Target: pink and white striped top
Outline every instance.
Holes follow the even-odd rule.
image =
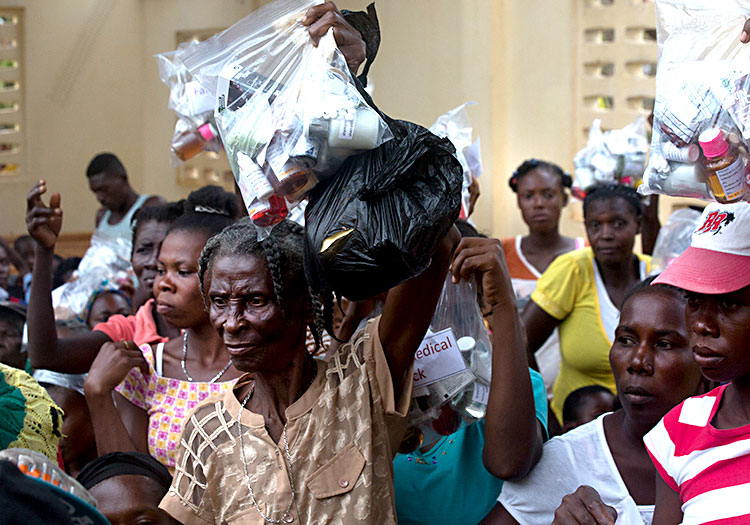
[[[657,470],[666,483],[679,494],[682,502],[683,524],[709,524],[719,523],[726,525],[750,523],[750,425],[729,429],[718,429],[711,425],[727,385],[723,385],[704,395],[689,398],[669,412],[644,438],[645,445]]]

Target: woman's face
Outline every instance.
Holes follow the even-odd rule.
[[[588,203],[586,212],[585,225],[589,242],[599,263],[605,265],[617,264],[627,261],[631,258],[636,235],[640,232],[639,221],[633,209],[627,201],[620,197],[598,199]]]
[[[162,242],[157,261],[157,273],[154,283],[154,289],[157,312],[170,324],[177,328],[188,328],[206,321],[206,314],[200,292],[198,273],[198,258],[208,238],[207,234],[200,232],[179,230],[171,233]]]
[[[92,329],[98,324],[105,322],[113,315],[121,315],[126,316],[132,314],[132,310],[126,299],[120,293],[108,292],[103,292],[96,297],[91,307],[86,321],[88,326]]]
[[[150,524],[159,525],[170,525],[179,523],[164,511],[157,507],[165,493],[158,483],[149,477],[138,475],[120,475],[103,480],[89,489],[90,494],[98,501],[97,509],[114,525]]]
[[[133,249],[131,259],[131,263],[139,285],[147,288],[153,292],[152,289],[156,274],[157,258],[160,246],[166,235],[169,225],[168,223],[151,220],[139,223],[137,234],[133,242]]]
[[[560,177],[539,168],[535,168],[525,174],[519,179],[517,187],[517,202],[522,214],[523,219],[531,231],[538,231],[543,232],[557,230],[560,216],[562,209],[567,203],[567,196],[562,189]]]
[[[614,375],[620,401],[627,415],[636,421],[653,426],[672,408],[689,396],[696,394],[702,380],[700,371],[693,359],[685,319],[685,302],[673,292],[651,288],[634,294],[624,304],[615,334],[615,341],[610,350],[610,362]]]
[[[713,295],[688,292],[688,301],[686,311],[686,320],[690,335],[690,342],[694,357],[704,376],[714,381],[726,382],[741,377],[750,375],[750,362],[746,349],[750,336],[750,285],[735,292]]]
[[[289,311],[286,318],[275,301],[272,279],[265,259],[251,255],[217,257],[204,283],[211,323],[223,340],[235,367],[239,370],[249,372],[280,371],[286,369],[298,352],[300,344],[304,347],[305,333],[305,310],[301,299],[288,304]],[[303,296],[301,291],[296,297]]]

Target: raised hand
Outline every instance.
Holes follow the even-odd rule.
[[[603,503],[599,494],[596,490],[589,486],[583,485],[578,488],[574,493],[566,495],[555,512],[553,525],[591,524],[592,525],[614,525],[617,518],[617,513],[615,509]]]
[[[481,283],[484,302],[493,310],[498,308],[511,306],[515,300],[502,246],[499,240],[475,237],[467,237],[462,239],[455,250],[451,270],[455,283],[461,278],[466,279],[473,274],[477,274],[478,279]]]
[[[148,365],[139,347],[133,341],[124,341],[120,342],[108,342],[103,345],[92,365],[84,386],[87,396],[109,395],[116,386],[123,381],[132,368],[138,367],[144,375],[148,375]]]
[[[62,209],[60,208],[61,198],[59,193],[52,194],[48,206],[43,202],[42,195],[47,192],[46,181],[40,180],[31,190],[27,196],[27,204],[26,223],[28,232],[40,246],[49,249],[53,248],[60,233],[62,224]]]
[[[301,23],[306,26],[316,46],[321,37],[325,35],[328,30],[333,27],[334,36],[337,46],[344,56],[351,71],[355,74],[366,57],[366,46],[359,32],[346,21],[341,13],[333,2],[325,2],[325,3],[313,6],[306,13],[305,17]]]

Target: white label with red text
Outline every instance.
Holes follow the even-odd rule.
[[[436,382],[466,370],[466,365],[458,347],[453,331],[450,328],[428,335],[421,343],[415,354],[414,371],[414,387],[425,386]]]

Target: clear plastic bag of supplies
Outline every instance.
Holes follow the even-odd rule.
[[[750,46],[740,43],[739,38],[745,19],[750,16],[750,3],[738,0],[656,0],[658,59],[654,124],[649,161],[644,177],[644,183],[639,189],[643,194],[656,193],[724,202],[748,200],[747,149],[750,132]]]
[[[677,210],[670,215],[667,221],[660,229],[655,244],[652,256],[651,274],[661,273],[669,264],[689,247],[693,231],[698,227],[701,215],[699,211],[689,208],[683,208]]]
[[[462,280],[454,284],[450,273],[446,279],[427,334],[415,355],[412,403],[409,415],[409,430],[400,450],[413,450],[423,442],[428,443],[440,436],[449,435],[457,431],[463,423],[471,423],[484,417],[486,410],[491,378],[491,344],[478,303],[477,287],[473,281]]]
[[[466,107],[476,104],[475,102],[467,102],[440,116],[430,128],[431,132],[439,137],[445,137],[449,139],[456,149],[456,157],[459,161],[463,169],[463,176],[460,219],[467,219],[469,214],[470,198],[469,188],[472,182],[472,177],[479,178],[482,173],[481,148],[479,138],[472,142],[472,128],[466,111]]]
[[[99,288],[104,281],[117,282],[123,279],[128,279],[132,271],[130,259],[131,245],[130,240],[105,238],[96,230],[91,239],[91,243],[74,274],[73,280],[63,285],[59,301],[54,303],[56,317],[80,316],[84,311],[93,292]]]
[[[584,198],[588,188],[600,183],[614,183],[637,187],[640,183],[645,166],[648,149],[648,140],[646,124],[644,117],[638,117],[635,121],[621,129],[602,131],[600,119],[595,119],[590,128],[587,145],[577,153],[574,159],[575,169],[575,178],[571,193],[578,198]]]
[[[177,50],[156,55],[161,80],[170,88],[170,94],[168,107],[174,111],[178,117],[170,147],[170,163],[174,167],[204,151],[217,151],[221,149],[221,144],[213,117],[215,97],[204,88],[186,69],[180,58],[181,54],[187,49],[197,44],[196,41],[180,45]]]
[[[201,43],[187,49],[179,56],[189,72],[216,97],[215,121],[250,216],[258,226],[270,226],[284,218],[286,205],[300,200],[318,181],[331,177],[348,156],[376,148],[393,136],[381,115],[364,101],[330,30],[315,47],[307,29],[301,22],[308,8],[320,2],[311,0],[277,0],[252,13],[226,30]]]

